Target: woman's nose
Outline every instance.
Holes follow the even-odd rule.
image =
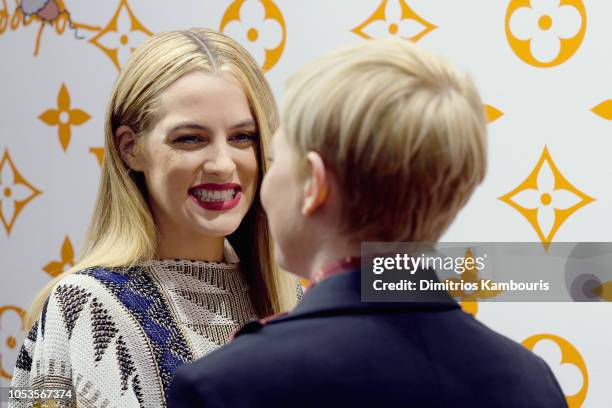
[[[236,167],[235,163],[228,150],[225,146],[217,148],[214,152],[211,152],[211,157],[205,161],[203,167],[205,173],[215,174],[222,176],[226,176],[231,174],[235,171]]]

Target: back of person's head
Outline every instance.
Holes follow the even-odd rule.
[[[282,115],[282,123],[288,142],[302,163],[308,151],[315,151],[321,155],[327,169],[334,174],[342,199],[341,230],[353,241],[392,241],[433,242],[437,241],[467,201],[475,188],[484,178],[486,167],[486,124],[482,102],[474,85],[466,74],[454,68],[443,59],[428,52],[408,40],[370,40],[334,52],[303,68],[289,80]],[[308,171],[305,165],[297,171]]]

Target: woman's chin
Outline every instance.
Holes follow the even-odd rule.
[[[226,225],[218,225],[222,223],[213,223],[217,225],[215,225],[211,225],[211,222],[206,222],[208,223],[195,225],[193,226],[199,234],[212,237],[226,237],[230,235],[237,230],[239,224],[231,223],[224,223]]]
[[[189,220],[190,228],[195,229],[201,234],[204,235],[217,237],[230,235],[237,230],[246,215],[248,208],[244,208],[243,202],[233,208],[222,210],[214,210],[206,209],[191,201],[186,208]]]
[[[191,229],[196,231],[199,234],[214,237],[224,237],[230,235],[237,230],[241,223],[243,218],[240,214],[234,213],[227,213],[223,214],[219,214],[211,218],[202,216],[202,214],[193,214],[188,222]]]

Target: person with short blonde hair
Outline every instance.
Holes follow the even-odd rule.
[[[287,142],[302,161],[310,150],[318,152],[329,170],[335,175],[343,203],[341,217],[343,230],[354,240],[437,241],[484,177],[486,166],[486,122],[480,97],[471,79],[463,72],[453,69],[446,61],[407,41],[382,44],[375,42],[365,42],[358,50],[348,48],[326,56],[307,66],[289,80],[282,116],[282,123]]]
[[[213,406],[370,407],[566,407],[565,398],[547,363],[523,347],[494,332],[464,312],[447,292],[414,291],[407,302],[361,302],[361,242],[369,241],[437,242],[486,174],[486,131],[483,105],[470,78],[444,60],[405,40],[373,40],[330,53],[298,71],[288,82],[280,128],[273,137],[271,165],[262,185],[261,200],[269,219],[277,261],[282,268],[312,282],[298,305],[288,314],[247,324],[231,342],[203,359],[179,368],[170,387],[169,407]],[[415,271],[419,279],[438,279],[431,268]]]

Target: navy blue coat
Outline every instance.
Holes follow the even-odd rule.
[[[546,363],[524,347],[490,329],[463,311],[453,299],[444,295],[434,302],[386,303],[361,303],[360,298],[360,272],[356,270],[331,276],[308,290],[299,304],[291,313],[263,324],[255,321],[246,324],[230,343],[205,357],[178,369],[170,386],[168,407],[424,407],[550,408],[567,407],[562,391]]]

